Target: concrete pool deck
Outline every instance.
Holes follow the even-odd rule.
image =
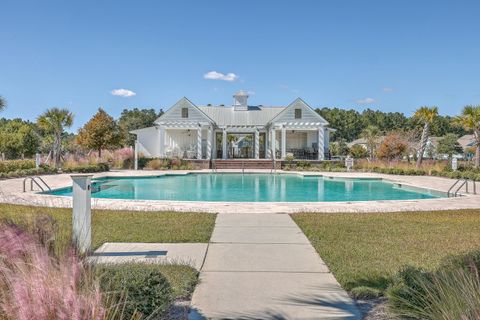
[[[211,202],[189,201],[139,200],[107,199],[92,199],[92,208],[103,209],[151,211],[160,211],[164,210],[173,211],[196,212],[233,213],[284,213],[307,212],[387,212],[465,209],[475,209],[480,208],[480,195],[469,194],[461,197],[412,200],[393,200],[342,202]],[[321,175],[325,177],[340,178],[377,178],[408,186],[430,189],[446,193],[455,180],[440,177],[422,176],[407,176],[354,172],[293,172],[277,170],[277,173],[282,173],[308,175]],[[0,180],[0,203],[55,207],[72,207],[72,201],[70,197],[47,195],[30,192],[23,193],[23,178]],[[106,177],[145,176],[156,176],[168,174],[211,173],[211,170],[170,171],[146,171],[120,170],[94,174],[94,178]],[[52,189],[67,187],[71,186],[72,182],[69,174],[58,174],[41,176]],[[245,170],[245,173],[270,173],[270,170]],[[218,173],[241,173],[241,170],[218,170]]]

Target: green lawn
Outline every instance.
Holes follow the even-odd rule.
[[[347,213],[317,214],[309,213],[293,214],[292,217],[301,228],[344,288],[348,290],[358,286],[367,286],[383,289],[388,286],[390,277],[396,273],[401,267],[408,264],[429,269],[436,267],[443,258],[451,254],[457,254],[473,250],[480,249],[480,210],[464,210],[460,211],[352,214]]]
[[[94,210],[92,214],[92,239],[94,249],[106,242],[208,242],[214,227],[215,215],[208,213],[191,213],[157,212]],[[72,209],[64,209],[0,204],[0,219],[10,219],[17,222],[31,224],[40,213],[51,216],[56,220],[58,227],[58,239],[61,245],[69,241],[72,227],[71,219]]]

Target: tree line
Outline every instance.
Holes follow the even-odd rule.
[[[124,109],[119,118],[115,119],[100,107],[97,112],[76,134],[67,132],[73,125],[75,116],[69,109],[53,107],[47,110],[36,118],[35,122],[23,120],[19,118],[13,119],[0,118],[0,152],[3,159],[16,159],[26,157],[32,157],[38,152],[48,154],[52,162],[56,166],[61,162],[62,154],[67,153],[87,152],[94,149],[101,156],[102,150],[134,145],[135,136],[128,132],[136,129],[153,126],[156,119],[163,114],[162,108],[158,111],[152,108],[142,108]],[[7,107],[6,101],[0,95],[0,113]]]
[[[361,137],[361,133],[369,126],[376,127],[379,131],[384,133],[399,130],[407,131],[417,129],[422,122],[419,118],[414,116],[408,117],[403,113],[399,112],[383,112],[378,110],[366,109],[361,112],[351,109],[330,108],[326,107],[324,108],[317,108],[316,112],[329,122],[329,126],[337,130],[332,135],[332,141],[344,140],[350,142]],[[460,136],[466,133],[465,129],[455,123],[455,117],[438,115],[432,121],[430,133],[433,136],[443,136],[448,133],[454,133]]]

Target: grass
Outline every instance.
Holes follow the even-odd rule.
[[[93,210],[92,215],[92,239],[93,247],[97,248],[105,242],[165,242],[169,243],[176,242],[208,242],[214,227],[215,215],[208,213],[185,213],[163,212],[118,211],[102,210]],[[35,216],[42,214],[50,215],[55,219],[58,225],[57,241],[59,246],[64,246],[69,243],[72,225],[71,218],[72,213],[71,209],[22,206],[18,205],[0,204],[0,220],[9,219],[21,224],[28,223],[35,220]]]
[[[438,266],[439,262],[448,255],[472,251],[480,248],[480,210],[464,210],[458,211],[352,214],[348,213],[317,214],[307,213],[293,214],[292,217],[300,227],[343,287],[349,291],[357,287],[364,286],[384,290],[391,282],[391,277],[406,265],[410,265],[431,270]]]

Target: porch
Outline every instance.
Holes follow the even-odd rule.
[[[201,160],[222,159],[273,159],[282,160],[291,154],[295,159],[304,160],[322,160],[329,157],[324,156],[328,151],[328,131],[320,126],[293,128],[283,125],[276,127],[272,125],[268,128],[251,126],[241,126],[215,128],[211,125],[191,124],[182,123],[175,126],[162,126],[154,127],[137,132],[141,139],[137,140],[136,150],[148,157],[155,157],[193,159]],[[147,150],[154,151],[147,154]]]

